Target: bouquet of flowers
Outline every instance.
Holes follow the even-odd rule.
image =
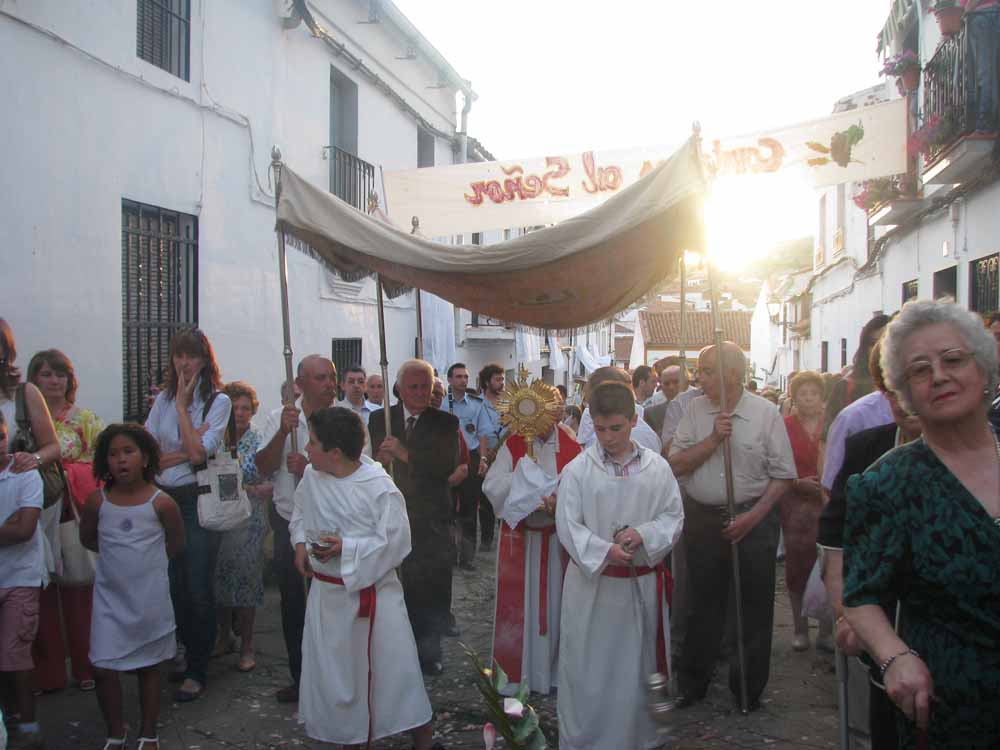
[[[881,74],[887,76],[902,76],[906,71],[914,68],[919,71],[921,68],[918,56],[913,50],[905,50],[905,51],[889,58],[885,62]]]
[[[538,715],[531,706],[527,704],[528,693],[526,680],[515,697],[505,697],[500,693],[508,685],[508,678],[500,666],[494,662],[492,669],[485,667],[476,653],[468,647],[461,645],[475,670],[476,686],[482,695],[491,721],[484,726],[484,743],[486,750],[495,750],[498,735],[505,739],[508,750],[546,750],[546,740],[539,723]]]

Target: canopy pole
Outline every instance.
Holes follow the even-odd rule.
[[[292,361],[293,355],[291,344],[285,238],[282,224],[277,218],[277,212],[282,190],[281,175],[282,168],[281,153],[279,147],[274,145],[271,154],[272,158],[271,167],[275,177],[275,200],[277,244],[283,332],[283,353],[285,368],[285,390],[287,401],[283,398],[284,403],[294,403],[294,381]],[[297,429],[289,433],[291,452],[298,453]]]
[[[731,551],[733,582],[735,592],[737,645],[740,674],[740,706],[742,714],[748,715],[748,703],[742,596],[739,542],[732,542]],[[709,288],[716,355],[716,366],[720,381],[720,398],[719,405],[721,413],[729,413],[725,376],[725,369],[722,345],[723,339],[713,264],[709,258],[707,265]],[[727,437],[722,444],[728,517],[731,524],[736,517],[734,478],[733,473],[731,440]]]
[[[683,370],[685,383],[687,381],[688,375],[686,357],[687,322],[686,305],[686,282],[687,278],[686,261],[682,250],[678,261],[680,281],[680,329],[679,356]]]
[[[380,272],[376,277],[377,312],[379,333],[380,365],[385,391],[383,398],[383,409],[385,433],[386,438],[391,437],[391,418],[389,406],[389,388],[388,365],[384,316],[384,305],[382,279]],[[393,465],[391,460],[387,468],[389,475],[393,478]]]
[[[416,321],[417,327],[416,350],[416,357],[420,359],[424,359],[423,333],[422,306],[421,290],[417,287],[415,296],[416,306]],[[411,234],[416,235],[419,228],[419,217],[413,216],[411,220],[412,229]]]

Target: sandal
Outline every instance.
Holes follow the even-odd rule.
[[[92,679],[80,680],[78,687],[80,690],[86,692],[93,691],[96,686],[95,680]]]
[[[257,665],[253,656],[241,656],[237,666],[238,671],[246,673],[254,670]]]
[[[114,750],[117,748],[124,748],[127,742],[127,731],[120,739],[112,738],[107,738],[103,750]]]
[[[183,684],[175,693],[174,700],[180,703],[191,702],[199,698],[205,688],[197,681],[189,678],[184,680]],[[152,742],[151,738],[147,738],[148,741]]]
[[[159,746],[159,741],[158,737],[147,738],[149,737],[139,737],[137,746],[135,750],[143,750],[145,745],[150,744],[155,745],[156,750],[158,750]]]

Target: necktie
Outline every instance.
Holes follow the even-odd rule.
[[[406,421],[406,425],[404,433],[404,442],[409,443],[416,421],[416,416],[409,416]]]

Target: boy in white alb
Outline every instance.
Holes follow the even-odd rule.
[[[13,692],[4,684],[3,695],[16,694],[17,705],[3,705],[3,715],[12,719],[18,716],[16,727],[10,738],[12,747],[30,748],[43,747],[40,729],[35,717],[35,703],[32,684],[34,666],[31,649],[37,631],[40,590],[47,582],[42,535],[38,524],[43,504],[43,485],[37,470],[13,473],[14,460],[8,451],[8,427],[0,412],[0,680],[13,682]]]
[[[671,580],[662,562],[680,534],[684,519],[680,491],[669,465],[658,453],[635,444],[630,435],[637,418],[632,387],[620,382],[603,382],[591,390],[590,407],[597,439],[562,472],[556,515],[558,538],[571,557],[563,585],[558,702],[560,750],[638,750],[663,744],[647,711],[646,679],[653,672],[669,673],[669,601]]]
[[[366,432],[359,416],[348,408],[335,407],[316,410],[309,416],[310,434],[306,451],[310,462],[295,493],[289,530],[299,571],[314,578],[308,597],[303,644],[303,664],[299,695],[299,715],[309,737],[323,742],[360,746],[406,730],[413,733],[417,750],[432,750],[432,712],[423,681],[415,643],[396,569],[410,552],[410,527],[403,497],[383,468],[362,455]]]

